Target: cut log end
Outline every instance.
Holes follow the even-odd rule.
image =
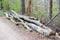
[[[56,32],[54,31],[52,32],[51,32],[49,36],[56,36]]]
[[[29,30],[29,32],[34,32],[31,30]]]
[[[40,23],[45,24],[45,22],[43,18],[42,20],[41,18]]]

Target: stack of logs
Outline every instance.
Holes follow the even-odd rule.
[[[38,31],[37,32],[47,36],[53,36],[51,35],[55,36],[56,34],[56,32],[55,32],[49,28],[42,24],[41,24],[37,18],[25,16],[24,15],[20,15],[14,11],[12,9],[9,14],[9,12],[5,12],[6,17],[16,24],[16,25],[23,24],[25,28],[26,28],[31,31],[32,30]]]

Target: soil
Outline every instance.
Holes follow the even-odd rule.
[[[57,38],[53,39],[51,39],[43,35],[36,32],[35,31],[31,32],[26,29],[21,25],[17,26],[9,20],[8,19],[7,20],[5,16],[1,16],[0,19],[0,40],[57,40]],[[58,40],[60,40],[59,38]]]

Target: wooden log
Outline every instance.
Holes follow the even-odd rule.
[[[18,14],[15,14],[11,13],[11,14],[6,12],[6,14],[5,12],[7,19],[10,15],[10,19],[13,23],[17,24],[21,24],[25,26],[23,27],[25,27],[30,31],[32,31],[32,29],[25,24],[22,19],[18,19],[20,18],[16,16]]]
[[[42,28],[34,24],[26,22],[26,24],[32,28],[33,29],[40,33],[45,35],[48,36],[52,33],[50,32],[54,32],[50,29],[44,28]]]
[[[14,11],[10,11],[13,12],[13,13],[18,15],[15,17],[18,17],[24,21],[29,23],[33,23],[34,24],[41,27],[42,25],[42,28],[46,28],[49,29],[49,28],[42,24],[38,21],[29,19],[31,17],[19,15]]]
[[[51,35],[49,36],[54,35],[57,34],[49,28],[42,24],[38,21],[29,19],[31,17],[26,16],[18,15],[16,16],[18,17],[24,21],[25,23],[26,24],[32,28],[33,29],[34,29],[40,33],[48,36]],[[18,14],[14,11],[11,11],[16,14]]]
[[[6,18],[9,18],[9,16],[6,11],[5,14]]]

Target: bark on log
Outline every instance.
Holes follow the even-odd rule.
[[[40,33],[45,35],[48,36],[51,34],[52,30],[47,28],[42,28],[32,23],[27,23],[29,22],[25,23],[33,29]]]

